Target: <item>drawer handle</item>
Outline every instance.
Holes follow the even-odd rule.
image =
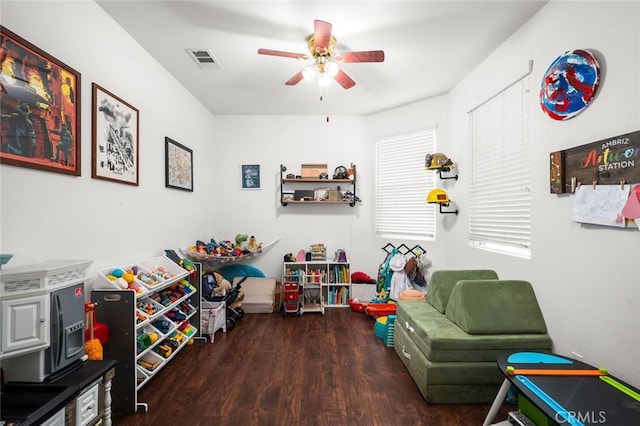
[[[403,356],[409,360],[411,360],[411,354],[407,352],[406,353],[405,347],[403,344],[402,348],[402,352]]]
[[[413,333],[415,330],[406,320],[405,322],[405,327],[409,332]]]

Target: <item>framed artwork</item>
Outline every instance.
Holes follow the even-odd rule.
[[[138,109],[97,84],[92,82],[92,178],[100,179],[137,186],[139,185],[139,113]]]
[[[242,164],[241,167],[241,189],[245,190],[260,189],[260,165],[254,164],[246,165]]]
[[[80,176],[81,172],[80,161],[81,135],[80,104],[81,74],[75,70],[4,27],[0,27],[0,162],[4,164],[72,175]]]
[[[169,188],[173,188],[193,192],[193,151],[185,146],[168,137],[165,137],[165,186]]]

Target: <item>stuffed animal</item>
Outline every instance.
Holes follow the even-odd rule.
[[[255,236],[252,235],[249,239],[248,243],[248,247],[247,247],[249,251],[254,252],[258,251],[260,249],[260,245],[257,241],[255,237]]]
[[[218,272],[214,272],[214,275],[217,285],[213,290],[213,296],[220,296],[224,297],[232,287],[231,283],[227,280],[220,274]]]
[[[244,251],[247,248],[249,236],[246,234],[237,234],[235,237],[235,243],[234,248]]]

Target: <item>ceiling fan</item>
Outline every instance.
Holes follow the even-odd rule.
[[[268,49],[259,49],[258,54],[284,57],[302,60],[312,60],[313,63],[304,68],[284,83],[288,85],[295,85],[304,79],[311,80],[317,72],[320,85],[328,85],[333,77],[345,90],[355,86],[356,82],[340,68],[340,64],[345,63],[370,62],[384,62],[384,51],[380,50],[334,53],[336,38],[331,34],[332,25],[326,21],[314,20],[314,32],[307,39],[310,55],[299,53],[286,52]]]

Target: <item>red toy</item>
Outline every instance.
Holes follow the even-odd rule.
[[[371,303],[373,304],[368,304],[365,310],[366,314],[375,318],[396,314],[396,303]]]
[[[354,299],[350,299],[349,298],[348,303],[352,310],[358,312],[365,312],[366,309],[369,304],[356,301],[352,300]]]

